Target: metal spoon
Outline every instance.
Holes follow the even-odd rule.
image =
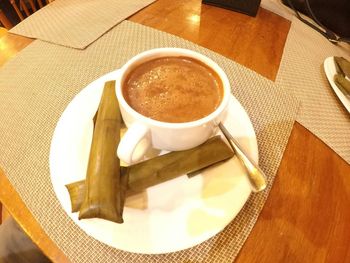
[[[238,143],[228,131],[221,122],[220,124],[219,122],[219,127],[222,132],[228,141],[231,147],[247,171],[249,180],[252,188],[253,192],[257,192],[261,191],[265,189],[267,184],[266,179],[266,177],[264,173],[255,163],[243,150],[239,145]]]

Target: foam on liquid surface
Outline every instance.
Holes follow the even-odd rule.
[[[127,77],[123,85],[123,91],[125,99],[132,108],[143,115],[159,121],[170,122],[188,122],[203,118],[213,112],[221,102],[223,94],[222,82],[214,71],[202,63],[194,59],[185,57],[165,57],[146,62],[138,66],[131,71]]]

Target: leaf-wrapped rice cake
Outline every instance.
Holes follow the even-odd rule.
[[[120,180],[120,162],[115,153],[120,140],[120,135],[121,117],[118,102],[115,93],[115,81],[110,81],[105,83],[101,99],[98,110],[94,129],[92,142],[87,171],[87,175],[84,187],[84,197],[80,208],[79,219],[90,218],[101,218],[115,222],[122,223],[123,198],[121,198]]]
[[[121,167],[120,173],[121,181],[120,187],[125,191],[125,195],[121,194],[121,199],[124,200],[125,196],[129,196],[142,191],[150,187],[175,178],[182,175],[200,170],[204,168],[233,157],[234,154],[230,147],[222,140],[220,136],[216,136],[211,138],[203,144],[191,149],[183,151],[171,152],[128,167]],[[84,181],[79,181],[66,185],[70,195],[72,207],[72,212],[78,211],[84,196],[85,188]]]

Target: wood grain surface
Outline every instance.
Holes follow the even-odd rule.
[[[289,262],[293,263],[316,262],[350,262],[350,252],[349,248],[350,240],[350,166],[327,146],[299,123],[295,124],[271,191],[257,222],[236,260],[240,263],[259,262]]]
[[[241,263],[252,262],[350,262],[350,211],[349,207],[350,195],[350,165],[346,163],[328,147],[300,124],[295,123],[281,164],[269,197],[257,222],[236,260]],[[159,0],[128,19],[148,26],[179,36],[224,55],[254,70],[269,79],[274,80],[278,70],[285,42],[291,22],[261,8],[255,18],[216,7],[204,5],[198,0],[181,1]],[[64,255],[42,230],[23,203],[4,173],[0,172],[0,200],[49,258],[56,262],[69,262]],[[8,34],[0,42],[0,65],[2,65],[33,40]]]
[[[0,39],[0,67],[8,61],[13,57],[20,51],[33,41],[32,39],[26,38],[21,36],[8,33],[7,33],[2,37]]]
[[[129,20],[135,22],[166,32],[176,35],[212,50],[234,60],[239,63],[274,81],[275,79],[282,55],[284,45],[290,25],[290,22],[271,12],[261,8],[255,18],[228,10],[208,5],[201,4],[201,1],[195,0],[181,0],[177,1],[158,1],[150,6],[131,17]]]

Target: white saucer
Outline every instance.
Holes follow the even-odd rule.
[[[350,114],[350,100],[347,98],[346,97],[337,86],[334,81],[334,76],[337,74],[334,59],[334,57],[329,57],[325,59],[324,64],[324,69],[328,80],[335,93],[341,102]]]
[[[223,164],[208,170],[190,179],[185,175],[159,185],[149,188],[144,194],[127,199],[123,215],[125,223],[119,224],[100,219],[92,219],[78,220],[78,213],[71,213],[71,207],[68,193],[65,185],[85,178],[93,127],[92,119],[97,109],[100,99],[104,82],[108,80],[117,79],[118,70],[105,75],[91,83],[76,96],[66,108],[57,124],[52,140],[50,154],[50,165],[51,179],[54,190],[63,208],[71,219],[85,232],[96,239],[115,248],[131,252],[151,254],[168,253],[192,247],[214,236],[232,221],[246,202],[251,192],[250,185],[244,170],[235,157]],[[227,118],[223,123],[230,132],[242,145],[257,163],[258,160],[258,150],[255,132],[248,116],[238,101],[232,95]]]

